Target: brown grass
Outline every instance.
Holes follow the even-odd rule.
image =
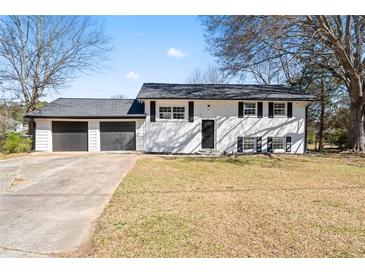
[[[346,155],[315,156],[247,156],[233,158],[148,157],[140,160],[118,188],[102,216],[97,229],[93,237],[92,246],[87,255],[94,257],[365,257],[365,157]]]
[[[0,153],[0,160],[10,159],[14,158],[21,157],[29,155],[29,153],[20,153],[8,154]]]

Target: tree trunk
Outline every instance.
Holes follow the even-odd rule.
[[[365,118],[365,108],[363,103],[351,103],[350,126],[350,130],[349,135],[350,145],[353,151],[360,152],[365,152],[365,132],[364,128]]]
[[[35,125],[34,118],[28,118],[28,136],[29,134],[32,140],[32,150],[36,149],[35,148]],[[26,113],[28,113],[34,110],[35,109],[34,104],[30,106],[27,106]]]
[[[324,147],[324,139],[325,121],[325,108],[326,104],[325,101],[326,97],[324,84],[323,79],[323,75],[322,77],[321,84],[320,103],[320,112],[319,131],[319,138],[318,151],[322,151]]]
[[[36,149],[35,148],[35,125],[34,118],[29,118],[28,123],[28,135],[30,135],[32,142],[32,150]]]
[[[362,81],[355,81],[357,80],[351,82],[350,89],[351,102],[350,109],[350,121],[349,140],[351,149],[356,152],[360,152],[365,153],[365,104],[363,96],[363,88]]]

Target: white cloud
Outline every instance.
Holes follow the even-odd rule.
[[[182,51],[178,49],[174,48],[169,48],[166,53],[169,56],[175,58],[182,58],[186,56],[186,55],[187,54]]]
[[[126,78],[132,80],[136,80],[140,78],[140,75],[139,75],[133,71],[129,71],[125,76]]]

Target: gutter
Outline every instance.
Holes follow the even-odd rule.
[[[31,118],[44,119],[48,118],[61,119],[145,119],[146,115],[125,116],[61,116],[43,115],[45,116],[29,115],[28,114],[23,117],[27,118]]]
[[[141,100],[198,100],[205,101],[203,100],[220,101],[293,101],[291,102],[300,101],[308,101],[310,102],[315,101],[315,98],[243,98],[239,99],[235,98],[186,98],[166,97],[163,98],[159,97],[141,97],[136,99]]]

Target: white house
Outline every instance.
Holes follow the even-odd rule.
[[[203,153],[207,152],[224,153],[304,153],[306,146],[306,109],[314,97],[288,87],[275,85],[207,85],[144,83],[136,99],[104,99],[60,98],[50,103],[43,108],[28,114],[35,121],[35,151],[89,151],[134,150],[152,153]]]

